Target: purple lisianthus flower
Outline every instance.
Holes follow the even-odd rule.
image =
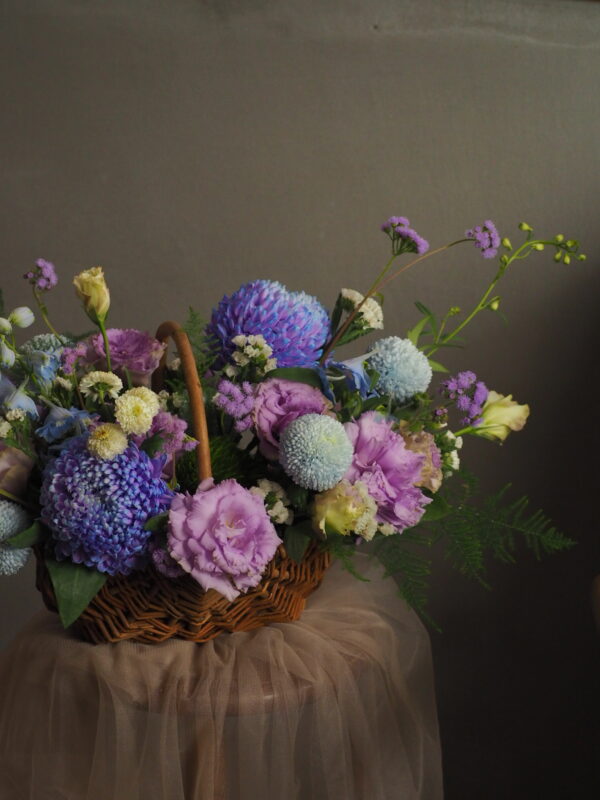
[[[49,462],[44,471],[40,500],[42,508],[41,519],[52,531],[55,555],[58,560],[70,559],[111,575],[126,574],[146,566],[148,559],[148,540],[152,534],[143,527],[150,517],[168,510],[173,493],[159,476],[163,460],[153,461],[133,443],[121,454],[109,460],[98,458],[87,450],[87,434],[70,440],[57,458]]]
[[[497,250],[501,242],[500,236],[494,223],[490,220],[486,220],[483,224],[475,227],[466,231],[465,235],[467,239],[473,239],[477,248],[481,250],[482,256],[487,259],[497,256]]]
[[[111,328],[106,331],[109,344],[112,370],[123,377],[127,370],[134,385],[147,385],[151,374],[157,368],[166,346],[145,332],[134,329],[123,329]],[[107,369],[103,338],[101,334],[96,334],[70,348],[65,348],[62,354],[63,371],[67,374],[73,373],[76,363],[86,367],[92,366],[101,370]]]
[[[42,291],[47,291],[53,288],[57,285],[58,281],[54,264],[41,258],[36,260],[34,269],[24,274],[24,276],[35,289]]]
[[[149,552],[155,569],[161,574],[168,578],[175,578],[180,577],[186,574],[184,570],[179,565],[162,546],[155,536],[149,542]]]
[[[203,482],[194,495],[177,494],[172,502],[169,514],[168,549],[174,560],[206,590],[214,589],[232,601],[240,594],[257,585],[281,542],[266,510],[263,500],[232,479],[228,479],[215,486],[212,482]]]
[[[235,419],[235,428],[237,432],[242,432],[252,426],[252,418],[251,413],[254,407],[255,389],[254,385],[246,381],[238,385],[226,379],[222,379],[218,386],[218,391],[213,400],[216,406]]]
[[[322,414],[329,412],[332,405],[319,390],[307,384],[272,377],[259,384],[256,393],[252,415],[256,432],[259,439],[259,449],[265,457],[274,460],[278,458],[280,437],[289,423],[301,416],[311,413]]]
[[[316,298],[305,293],[290,291],[279,282],[267,280],[257,280],[245,284],[230,296],[225,296],[214,310],[206,332],[217,342],[221,362],[227,361],[235,348],[232,339],[238,335],[261,334],[270,347],[279,367],[294,366],[311,366],[317,362],[330,332],[329,314]]]
[[[408,450],[403,437],[391,429],[394,423],[373,411],[362,414],[356,421],[349,422],[344,425],[347,434],[354,447],[353,461],[344,478],[351,482],[362,481],[378,506],[377,521],[391,524],[398,532],[413,526],[419,522],[430,499],[415,485],[420,483],[425,455]]]

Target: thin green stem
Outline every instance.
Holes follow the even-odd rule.
[[[25,501],[18,497],[14,495],[10,492],[4,489],[0,489],[0,495],[8,499],[13,502],[15,502],[30,510],[33,510],[33,507]]]
[[[98,319],[98,325],[100,329],[103,339],[104,344],[105,354],[107,365],[107,370],[112,373],[112,369],[110,355],[110,350],[108,338],[104,322],[103,320]]]
[[[46,325],[52,334],[54,334],[64,344],[64,339],[53,326],[49,319],[47,309],[38,292],[35,287],[32,287],[33,294],[43,320]]]
[[[443,246],[437,248],[421,255],[398,270],[390,275],[378,285],[380,289],[404,272],[421,261],[461,243],[470,240],[464,239],[460,239]]]

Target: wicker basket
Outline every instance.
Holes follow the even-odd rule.
[[[176,637],[200,643],[210,640],[222,632],[248,631],[272,622],[289,622],[298,619],[304,608],[306,598],[319,585],[330,562],[329,554],[312,545],[300,564],[287,557],[283,545],[279,548],[258,586],[230,602],[215,590],[204,591],[190,576],[173,579],[166,578],[151,568],[125,577],[110,577],[73,626],[73,630],[81,637],[94,643],[116,642],[126,640],[148,643],[157,643]],[[178,350],[190,399],[193,431],[199,443],[197,449],[200,480],[211,477],[210,453],[203,395],[188,337],[176,323],[166,322],[157,330],[157,338],[162,342],[173,339]],[[36,549],[37,565],[36,584],[49,610],[57,611],[53,587],[40,551]],[[162,385],[166,360],[166,352],[153,377],[153,387],[158,390]]]

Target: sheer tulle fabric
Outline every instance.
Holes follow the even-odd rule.
[[[310,599],[300,621],[221,637],[201,646],[176,640],[153,646],[128,643],[95,646],[78,641],[63,632],[55,615],[39,613],[0,659],[0,790],[3,800],[355,800],[436,800],[442,797],[441,764],[429,639],[417,616],[397,596],[393,581],[380,579],[379,569],[361,556],[360,566],[371,582],[362,584],[335,564]]]

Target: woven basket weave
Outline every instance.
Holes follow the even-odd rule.
[[[287,557],[284,547],[280,546],[258,586],[230,602],[215,590],[205,591],[189,576],[173,579],[166,578],[151,568],[123,577],[110,577],[73,626],[73,630],[81,637],[94,643],[116,642],[126,640],[148,643],[157,643],[176,637],[200,643],[211,639],[223,632],[248,631],[272,622],[290,622],[299,618],[309,594],[318,587],[330,562],[330,555],[312,544],[300,564]],[[190,400],[193,432],[199,443],[197,450],[200,481],[211,476],[210,452],[203,395],[192,351],[187,336],[177,323],[166,322],[157,330],[157,338],[163,343],[172,337],[178,350]],[[36,548],[37,566],[36,584],[49,610],[57,611],[56,602],[51,581],[40,550]],[[162,385],[166,361],[166,351],[153,377],[153,388],[159,390]]]

